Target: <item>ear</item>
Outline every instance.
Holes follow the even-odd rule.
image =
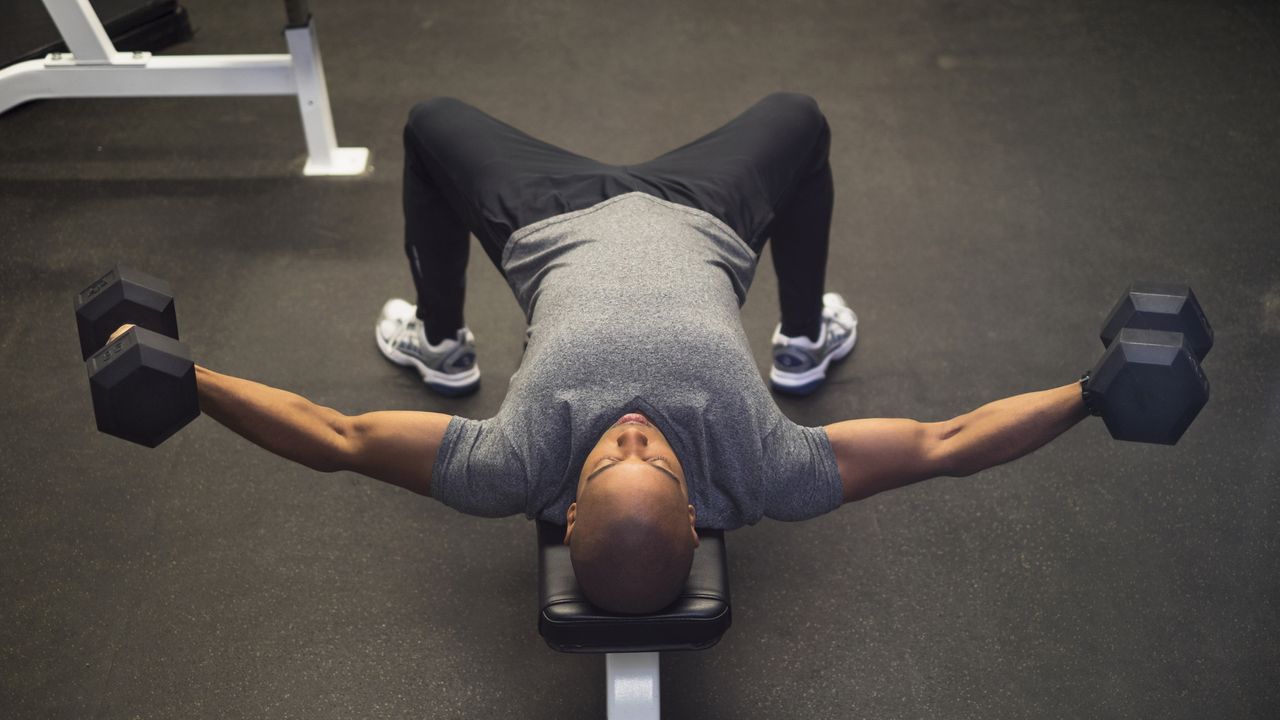
[[[695,508],[689,504],[688,509],[691,531],[693,535],[694,543],[695,548],[700,546],[700,541],[696,529],[696,513]]]
[[[566,546],[570,544],[570,539],[574,528],[576,517],[576,501],[569,506],[569,507],[566,513],[566,531],[563,543]]]

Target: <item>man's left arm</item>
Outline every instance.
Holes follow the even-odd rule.
[[[1014,460],[1035,450],[1072,427],[1089,414],[1082,397],[1079,382],[1057,388],[1014,396],[993,402],[947,421],[927,423],[906,419],[867,419],[839,422],[825,427],[834,452],[842,481],[844,502],[856,501],[887,490],[938,476],[963,477]]]

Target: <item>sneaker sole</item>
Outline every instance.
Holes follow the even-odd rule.
[[[826,373],[831,363],[844,359],[852,350],[856,343],[857,335],[855,331],[835,351],[830,354],[817,366],[807,371],[800,373],[780,372],[775,365],[770,372],[770,382],[774,390],[787,394],[796,395],[806,395],[810,394],[823,384],[826,378]]]
[[[463,373],[453,374],[440,372],[428,367],[416,358],[396,349],[383,339],[375,327],[375,340],[380,351],[388,360],[398,365],[412,367],[417,370],[428,387],[439,394],[450,397],[466,395],[478,389],[480,380],[480,370],[478,365]]]

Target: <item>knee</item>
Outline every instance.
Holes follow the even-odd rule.
[[[405,130],[406,138],[411,134],[423,141],[427,141],[451,124],[450,118],[456,115],[459,110],[468,107],[462,101],[452,97],[436,96],[416,103],[409,112]]]
[[[798,124],[803,128],[811,132],[818,132],[827,127],[827,121],[815,98],[807,94],[790,92],[775,92],[766,97],[764,101],[789,120]]]

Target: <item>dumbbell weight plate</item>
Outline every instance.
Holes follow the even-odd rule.
[[[1092,371],[1089,389],[1093,401],[1102,413],[1104,422],[1114,439],[1171,445],[1176,443],[1209,399],[1209,384],[1183,334],[1151,330],[1126,329],[1121,330]]]
[[[1176,283],[1134,282],[1109,313],[1100,335],[1104,346],[1109,347],[1117,335],[1125,328],[1184,333],[1188,346],[1198,361],[1202,361],[1213,344],[1213,332],[1196,297],[1189,286]]]
[[[173,296],[169,284],[163,280],[126,266],[118,265],[79,293],[75,299],[75,311],[82,356],[85,360],[100,350],[114,331],[124,324],[133,324],[162,334],[174,339],[179,339]]]
[[[153,448],[200,415],[194,365],[188,348],[184,343],[144,328],[134,327],[90,357],[86,363],[97,427],[101,432]]]

